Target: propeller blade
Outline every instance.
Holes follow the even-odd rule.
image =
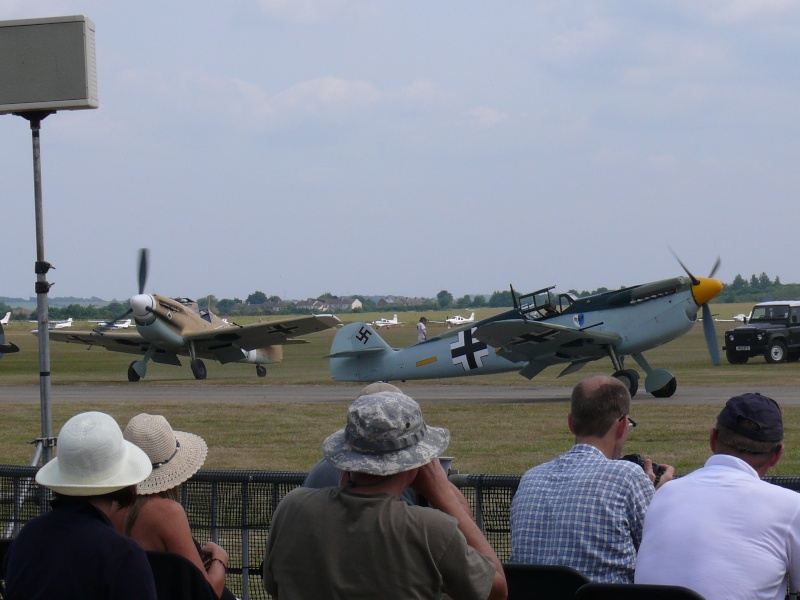
[[[716,366],[720,366],[720,357],[715,330],[713,318],[708,303],[702,305],[703,329],[712,362]]]
[[[680,259],[676,253],[670,248],[670,250],[674,257],[679,263],[680,265],[689,277],[693,285],[698,285],[700,282],[688,269]]]
[[[721,260],[719,256],[712,268],[708,277],[713,278],[715,274],[721,263]]]
[[[139,256],[139,265],[138,274],[139,294],[143,294],[146,282],[147,277],[148,261],[149,250],[146,248],[141,248]]]

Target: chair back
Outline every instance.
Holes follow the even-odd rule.
[[[570,567],[558,565],[540,565],[514,564],[506,563],[503,567],[508,587],[508,600],[573,600],[578,589],[589,582],[588,578],[578,571]]]
[[[179,554],[168,552],[147,551],[146,553],[152,569],[156,586],[158,600],[218,600],[215,593],[202,572],[191,562]]]
[[[13,538],[0,538],[0,599],[5,598],[5,589],[4,585],[7,554],[13,540]]]
[[[590,583],[581,587],[574,596],[575,600],[704,600],[703,596],[692,590],[684,587],[667,585],[641,584],[595,583]]]

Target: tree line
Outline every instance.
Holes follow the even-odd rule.
[[[401,299],[394,303],[382,304],[380,309],[374,299],[359,295],[352,296],[362,302],[361,312],[393,311],[397,312],[435,310],[461,310],[479,308],[505,308],[514,306],[510,290],[493,292],[488,298],[484,295],[466,295],[456,298],[446,290],[442,290],[433,298],[423,298],[412,304]],[[800,284],[783,284],[777,275],[773,280],[763,271],[760,275],[752,274],[748,280],[738,273],[732,282],[725,285],[722,292],[715,298],[714,303],[758,302],[777,300],[800,299]],[[244,300],[237,298],[217,299],[213,294],[199,299],[198,304],[201,309],[209,308],[218,315],[228,316],[271,314],[301,314],[310,312],[290,301],[278,309],[268,308],[253,310],[255,306],[284,303],[280,297],[256,290]],[[111,319],[122,315],[129,310],[129,303],[115,300],[103,306],[92,304],[86,306],[76,303],[61,307],[48,307],[49,318],[54,320],[72,318],[76,320]],[[0,301],[0,317],[11,310],[13,320],[37,320],[36,309],[30,315],[14,314],[12,307]],[[600,288],[590,291],[568,290],[576,296],[581,297],[607,292],[609,288]],[[327,291],[316,299],[324,303],[339,299]]]

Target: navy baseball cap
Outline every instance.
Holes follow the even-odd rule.
[[[757,393],[746,393],[729,399],[717,418],[717,422],[728,429],[749,439],[760,442],[782,442],[784,435],[782,415],[779,405],[772,399]]]

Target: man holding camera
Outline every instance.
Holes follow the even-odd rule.
[[[575,444],[570,451],[549,462],[536,466],[523,475],[511,506],[511,530],[512,552],[510,563],[565,565],[578,570],[592,581],[632,583],[637,550],[641,539],[644,516],[654,492],[655,475],[652,462],[645,459],[643,468],[627,460],[620,460],[629,431],[636,423],[629,418],[631,398],[627,387],[617,379],[606,376],[594,376],[577,383],[572,393],[568,425],[575,438]],[[663,472],[657,487],[672,479],[674,468],[668,465],[658,465]]]
[[[709,600],[718,598],[728,600],[737,598],[751,600],[785,598],[789,574],[794,588],[800,583],[800,493],[762,481],[768,470],[777,464],[784,451],[782,411],[773,399],[754,393],[747,393],[729,399],[710,432],[711,456],[703,467],[672,483],[654,499],[646,517],[642,543],[636,565],[635,583],[679,585],[696,591]]]

